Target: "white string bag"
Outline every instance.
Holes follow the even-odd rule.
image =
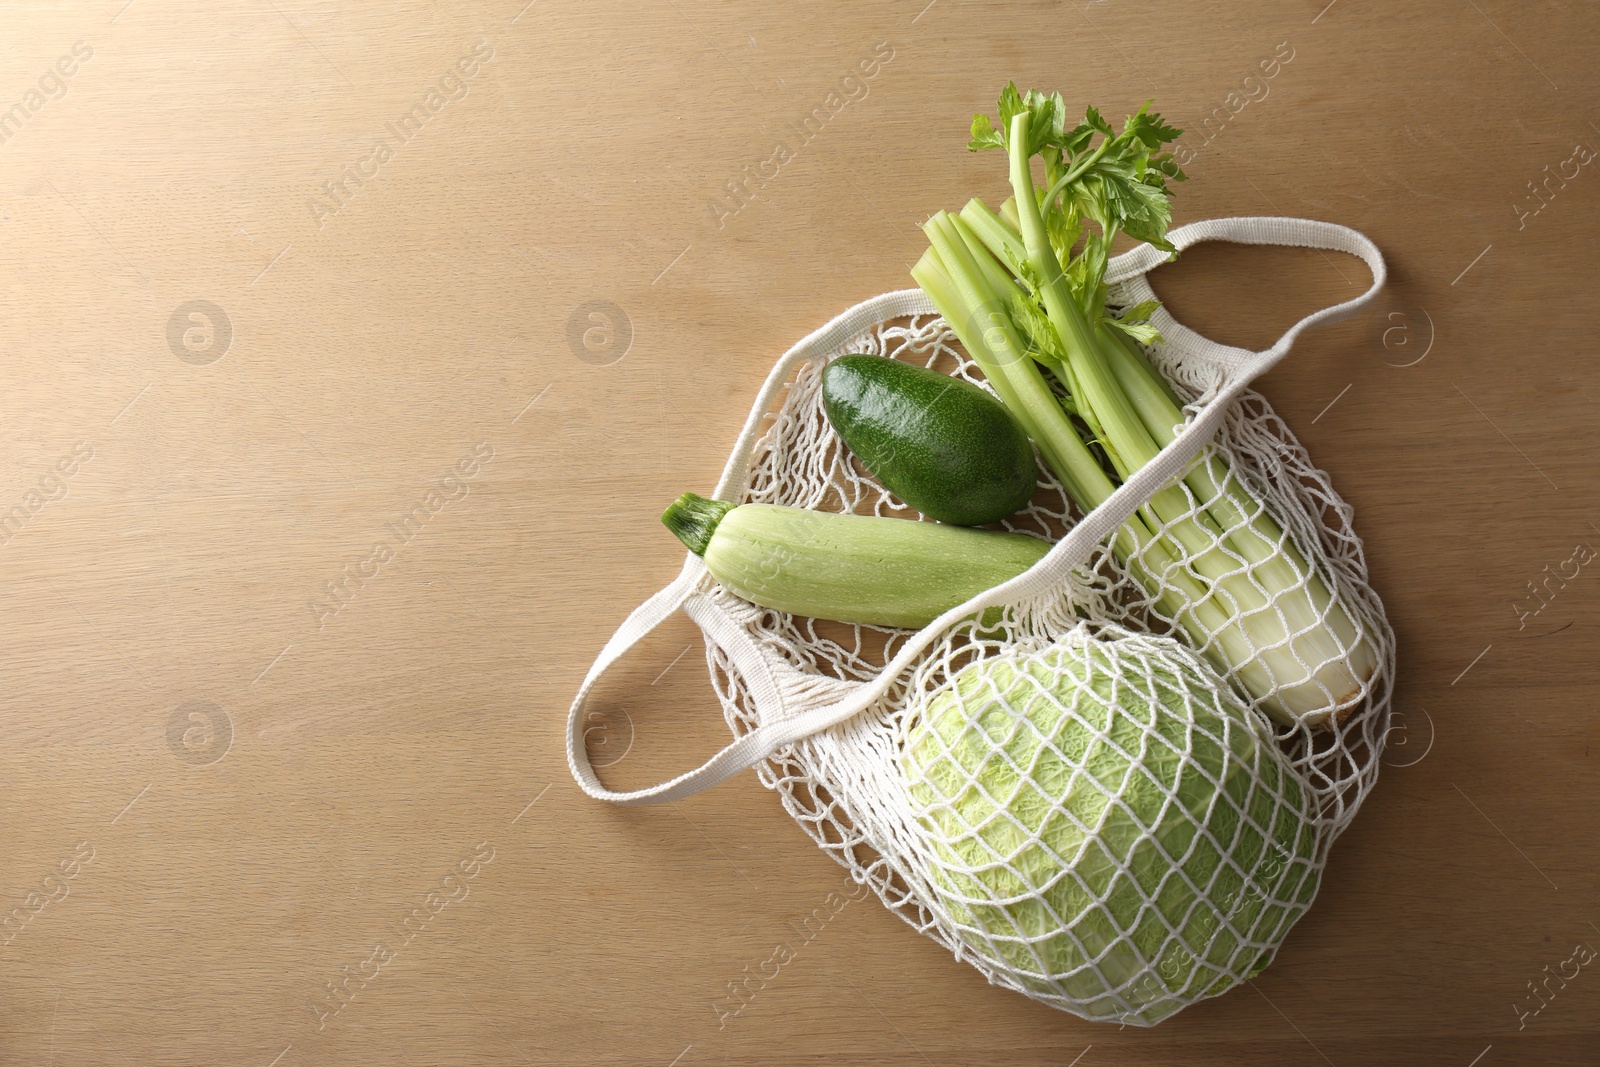
[[[678,578],[635,610],[601,651],[570,708],[566,743],[572,774],[590,796],[627,805],[678,800],[753,766],[803,828],[894,912],[999,984],[1086,1018],[1147,1025],[1259,973],[1313,897],[1330,848],[1374,785],[1388,724],[1395,640],[1368,577],[1351,510],[1250,382],[1282,358],[1304,328],[1353,316],[1384,284],[1385,264],[1371,240],[1348,228],[1309,220],[1240,217],[1183,225],[1167,235],[1179,250],[1208,239],[1329,249],[1361,257],[1374,277],[1364,295],[1308,316],[1262,353],[1212,343],[1157,309],[1152,321],[1165,340],[1148,355],[1185,402],[1186,423],[1173,442],[1088,515],[1079,514],[1042,463],[1035,502],[1004,525],[1057,541],[1039,564],[914,632],[822,622],[761,608],[722,590],[692,553]],[[819,373],[832,357],[859,352],[899,358],[982,382],[982,377],[919,289],[866,300],[807,337],[780,359],[761,390],[714,494],[718,500],[916,516],[854,463],[823,415]],[[1315,577],[1334,599],[1316,601],[1316,618],[1291,617],[1237,554],[1230,577],[1247,576],[1261,602],[1220,595],[1234,620],[1251,616],[1252,659],[1225,681],[1206,664],[1218,651],[1151,634],[1184,630],[1185,603],[1162,598],[1161,568],[1137,556],[1121,562],[1110,547],[1116,531],[1154,494],[1201,462],[1237,481],[1268,510],[1285,548],[1300,557],[1303,594]],[[618,658],[680,607],[703,629],[712,680],[736,740],[702,766],[652,788],[617,794],[599,783],[583,746],[582,719],[591,688]],[[1263,715],[1285,687],[1316,678],[1321,659],[1363,645],[1376,665],[1355,692],[1328,693],[1338,712],[1319,723]],[[1124,307],[1155,297],[1145,276],[1166,254],[1144,245],[1111,261],[1109,304]],[[1306,629],[1326,622],[1339,604],[1354,629],[1332,652],[1303,652]],[[1129,574],[1143,566],[1146,589]]]

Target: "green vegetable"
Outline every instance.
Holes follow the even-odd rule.
[[[822,372],[823,405],[834,430],[874,477],[909,505],[937,521],[972,527],[1002,520],[1027,505],[1035,489],[1035,459],[1029,439],[1002,405],[985,391],[961,379],[891,359],[857,354],[836,359]]]
[[[975,198],[957,217],[940,211],[923,227],[932,244],[912,272],[1081,508],[1092,509],[1171,441],[1185,418],[1175,397],[1137,347],[1160,339],[1148,322],[1154,303],[1108,315],[1104,274],[1113,240],[1120,232],[1170,251],[1165,232],[1170,216],[1168,181],[1185,177],[1163,146],[1181,133],[1142,108],[1117,133],[1092,107],[1078,126],[1067,128],[1063,98],[1008,86],[999,102],[999,127],[982,114],[973,119],[971,149],[1006,149],[1013,195],[998,214]],[[1358,694],[1377,666],[1376,650],[1323,580],[1293,548],[1277,520],[1214,457],[1196,463],[1181,479],[1160,491],[1113,537],[1112,551],[1199,649],[1281,723],[1320,723]],[[1042,159],[1044,187],[1035,187],[1033,157]]]
[[[736,505],[685,493],[662,516],[663,523],[706,563],[711,574],[728,590],[759,605],[796,615],[881,626],[919,628],[979,593],[1023,573],[1048,552],[1049,543],[1021,534],[963,528],[904,519],[821,512],[768,504]]]
[[[1007,652],[960,669],[908,728],[901,761],[913,807],[932,849],[935,891],[972,946],[1014,972],[1033,991],[1072,997],[1092,1015],[1151,1023],[1265,968],[1285,932],[1316,895],[1318,876],[1308,791],[1261,724],[1209,668],[1172,638],[1130,633],[1108,639],[1081,626],[1041,653]]]

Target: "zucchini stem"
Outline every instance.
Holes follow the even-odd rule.
[[[731,502],[708,499],[692,493],[685,493],[670,505],[661,516],[662,523],[697,556],[703,556],[716,529],[725,515],[737,506]]]

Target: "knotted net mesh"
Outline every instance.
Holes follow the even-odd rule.
[[[950,625],[864,712],[778,752],[757,771],[800,825],[890,909],[996,983],[1085,1017],[1149,1026],[1194,1001],[1223,992],[1263,969],[1313,897],[1329,850],[1374,784],[1388,720],[1395,646],[1351,524],[1352,512],[1261,395],[1245,391],[1189,471],[1055,582],[1036,585],[995,613]],[[941,318],[930,315],[884,321],[801,365],[752,454],[746,501],[920,519],[870,475],[840,442],[822,411],[820,377],[827,360],[855,352],[900,359],[985,384]],[[912,633],[790,616],[742,601],[712,583],[706,597],[757,646],[783,707],[757,707],[730,654],[707,641],[712,680],[735,734],[831,701],[876,678]],[[1147,353],[1190,415],[1224,385],[1218,366],[1170,341]],[[1002,526],[1056,541],[1083,516],[1042,462],[1034,501]]]

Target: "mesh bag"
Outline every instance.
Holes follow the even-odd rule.
[[[1206,239],[1326,248],[1362,257],[1375,279],[1363,296],[1306,317],[1264,353],[1214,344],[1158,310],[1152,319],[1165,340],[1147,354],[1183,402],[1186,420],[1173,442],[1089,514],[1080,512],[1042,462],[1034,502],[1003,525],[1056,542],[1041,563],[914,632],[825,622],[764,609],[722,590],[692,553],[678,578],[635,611],[601,652],[570,709],[566,744],[573,776],[592,797],[629,804],[676,800],[752,767],[815,841],[903,919],[999,984],[1083,1017],[1146,1026],[1260,973],[1313,898],[1330,848],[1374,784],[1387,728],[1395,641],[1372,590],[1350,508],[1249,381],[1283,357],[1302,329],[1355,314],[1382,288],[1385,265],[1372,242],[1348,228],[1304,220],[1244,217],[1191,224],[1168,233],[1179,250]],[[867,300],[805,339],[778,362],[758,397],[715,494],[719,499],[919,518],[871,477],[837,439],[821,407],[820,371],[836,356],[863,352],[931,367],[983,384],[982,376],[920,290]],[[703,629],[712,681],[736,740],[702,766],[650,789],[618,794],[600,784],[582,743],[583,708],[597,679],[647,632],[680,609]],[[1166,257],[1145,245],[1111,262],[1109,303],[1125,307],[1154,297],[1144,275]],[[1130,538],[1133,521],[1156,536]]]

